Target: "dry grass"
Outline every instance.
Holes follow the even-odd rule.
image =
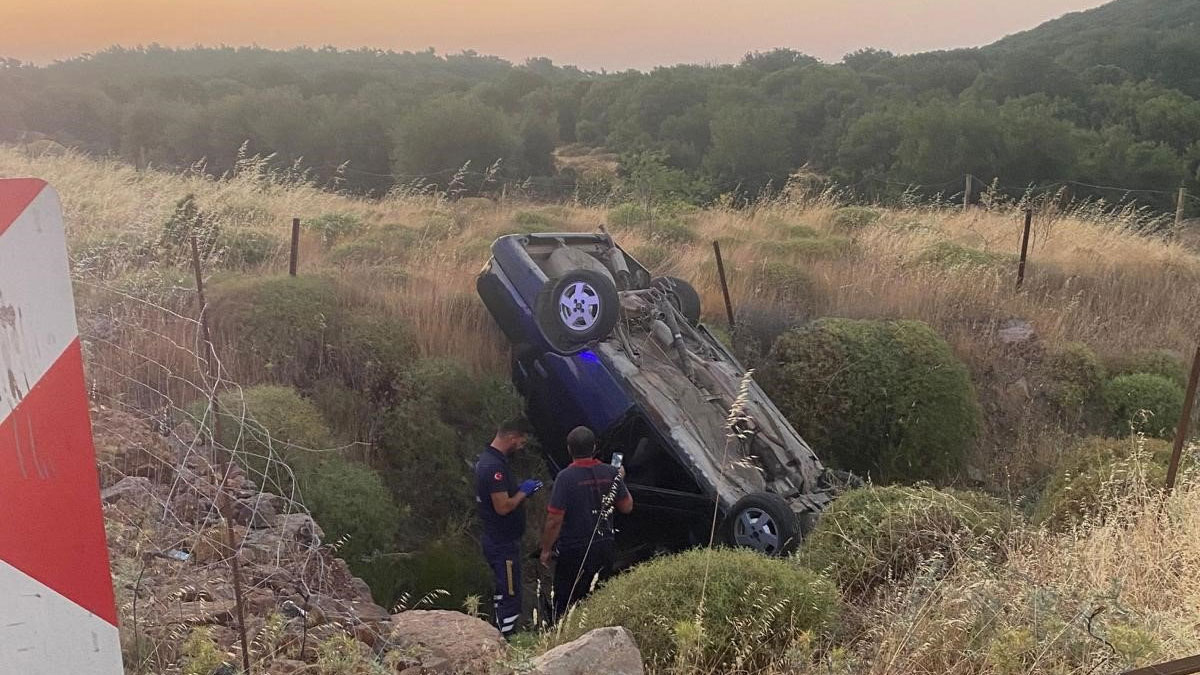
[[[883,210],[876,224],[849,230],[839,226],[837,204],[826,198],[775,201],[750,210],[709,209],[681,217],[694,236],[689,243],[664,242],[662,228],[612,228],[621,243],[659,271],[688,278],[698,287],[708,321],[724,324],[724,309],[709,242],[721,239],[736,309],[780,326],[813,316],[922,319],[944,335],[970,369],[988,415],[984,438],[974,464],[978,475],[998,486],[1015,474],[1019,481],[1046,468],[1060,444],[1044,413],[1029,406],[1042,350],[1069,341],[1085,341],[1106,358],[1149,347],[1189,353],[1200,313],[1200,259],[1182,245],[1138,234],[1139,214],[1108,215],[1094,208],[1041,211],[1035,220],[1026,288],[1017,293],[1012,258],[1019,245],[1021,215],[1014,208]],[[103,265],[81,255],[118,234],[154,241],[179,198],[193,192],[200,207],[225,231],[252,230],[286,238],[292,216],[309,221],[326,214],[351,214],[364,225],[363,239],[395,236],[397,225],[416,238],[396,265],[332,264],[317,234],[304,231],[301,272],[335,274],[371,305],[411,321],[425,356],[450,356],[475,371],[505,372],[508,347],[474,293],[474,277],[487,258],[490,240],[518,228],[517,215],[532,211],[556,229],[590,231],[606,221],[606,210],[568,205],[550,207],[472,199],[451,202],[437,195],[402,193],[377,201],[319,190],[296,176],[269,171],[261,161],[244,159],[235,175],[216,181],[196,173],[173,175],[70,154],[32,156],[17,149],[0,148],[0,176],[35,175],[49,180],[61,192],[80,281],[126,288],[138,280],[130,268],[139,264],[122,249]],[[995,339],[996,328],[1009,318],[1030,321],[1040,340],[1019,353]],[[961,247],[995,261],[979,265],[922,262],[936,245]],[[846,243],[834,253],[796,244],[798,234]],[[287,269],[285,245],[257,273]],[[235,375],[247,383],[264,377],[249,365]],[[184,329],[167,333],[180,342],[195,338]]]
[[[1012,254],[1018,247],[1020,215],[1012,209],[962,211],[918,208],[883,211],[878,223],[851,231],[839,229],[836,203],[820,200],[776,202],[746,211],[712,209],[684,216],[695,237],[691,244],[664,243],[645,228],[613,229],[625,248],[657,262],[656,270],[691,279],[698,288],[709,320],[722,324],[724,313],[709,242],[722,240],[736,307],[791,319],[822,315],[858,318],[901,317],[925,320],[941,332],[970,367],[988,414],[993,466],[998,474],[1026,469],[1060,447],[1062,438],[1030,409],[1025,378],[1044,347],[1082,340],[1109,357],[1145,347],[1190,351],[1200,310],[1200,260],[1183,246],[1136,233],[1137,217],[1108,217],[1091,210],[1038,215],[1026,290],[1015,292],[1013,266],[922,263],[931,247],[943,241],[983,252]],[[463,200],[454,203],[433,195],[400,195],[372,201],[319,190],[292,176],[271,173],[252,160],[224,180],[135,170],[127,165],[70,154],[31,156],[17,149],[0,148],[0,177],[39,176],[54,185],[63,197],[80,301],[112,303],[114,320],[90,351],[92,377],[120,387],[140,378],[139,368],[163,380],[141,389],[126,387],[131,404],[149,408],[160,401],[138,399],[139,391],[171,391],[168,363],[184,360],[195,370],[196,327],[120,295],[125,289],[190,315],[189,281],[168,265],[144,266],[120,250],[102,265],[79,254],[94,243],[126,234],[144,242],[156,239],[179,198],[190,192],[223,229],[269,232],[284,238],[292,216],[310,220],[329,213],[353,213],[366,227],[362,236],[385,236],[394,223],[411,231],[415,240],[398,265],[334,264],[314,233],[304,235],[301,271],[338,275],[364,305],[403,316],[413,325],[425,356],[451,356],[476,371],[502,372],[507,366],[507,346],[474,294],[474,280],[493,238],[514,229],[518,211],[537,211],[561,229],[591,231],[607,219],[604,209]],[[852,609],[846,646],[826,650],[818,638],[797,635],[795,657],[824,663],[829,672],[914,673],[1094,673],[1200,651],[1200,486],[1190,482],[1169,500],[1163,514],[1134,499],[1120,518],[1059,536],[1036,530],[1014,538],[1003,565],[963,560],[949,576],[930,575],[881,595],[875,603]],[[788,244],[798,227],[851,240],[848,250],[832,257]],[[1013,317],[1030,321],[1040,339],[1018,354],[995,339],[996,326]],[[279,249],[256,273],[286,270],[286,253]],[[151,335],[157,346],[127,344],[133,335]],[[143,321],[136,331],[123,331],[121,323]]]

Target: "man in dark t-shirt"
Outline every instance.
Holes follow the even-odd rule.
[[[529,423],[523,417],[505,422],[500,426],[493,441],[479,456],[474,469],[477,509],[482,525],[482,545],[484,556],[495,578],[494,605],[494,620],[502,635],[507,638],[512,636],[522,611],[520,555],[520,541],[525,531],[524,501],[543,487],[537,479],[527,479],[518,485],[509,467],[509,458],[525,446],[531,430]]]
[[[612,572],[614,549],[613,510],[629,515],[633,508],[633,500],[624,483],[624,470],[595,460],[596,442],[594,433],[586,427],[577,427],[567,436],[567,443],[573,462],[556,476],[552,490],[542,542],[541,563],[548,568],[555,546],[558,554],[554,572],[554,621],[564,617],[570,605],[586,596],[596,580],[607,578]]]

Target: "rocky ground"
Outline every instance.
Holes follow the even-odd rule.
[[[548,673],[641,673],[641,660],[632,638],[623,628],[603,629],[531,660],[513,655],[494,627],[479,619],[455,612],[414,610],[393,614],[373,601],[369,588],[324,541],[322,531],[298,503],[263,491],[237,466],[226,467],[209,447],[195,443],[199,435],[187,427],[160,434],[146,417],[98,407],[93,416],[114,584],[120,612],[123,649],[127,673],[232,674],[240,670],[242,655],[231,561],[234,548],[240,565],[246,633],[253,670],[266,674],[325,673],[483,674],[521,672]],[[230,514],[228,531],[221,512]],[[231,531],[233,548],[226,544]]]

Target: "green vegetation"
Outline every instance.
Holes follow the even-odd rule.
[[[1171,436],[1181,414],[1185,392],[1181,386],[1163,376],[1144,373],[1117,376],[1104,386],[1103,394],[1109,421],[1109,432],[1119,437],[1135,433],[1141,433],[1164,438]]]
[[[958,471],[978,431],[980,412],[965,366],[955,358],[948,345],[926,324],[914,321],[862,321],[842,319],[822,319],[780,336],[772,349],[763,384],[785,414],[807,440],[835,465],[885,481],[949,479]]]
[[[1049,383],[1049,393],[1053,402],[1065,411],[1078,410],[1086,404],[1095,402],[1106,379],[1106,371],[1098,356],[1088,345],[1078,342],[1072,342],[1063,345],[1049,354],[1047,360],[1047,375]]]
[[[1172,445],[1164,441],[1131,437],[1123,439],[1088,438],[1062,456],[1051,474],[1052,478],[1035,506],[1033,520],[1055,529],[1062,529],[1086,521],[1103,520],[1113,508],[1127,506],[1130,500],[1142,499],[1155,494],[1165,486],[1165,478]]]
[[[399,512],[379,475],[366,465],[344,457],[334,450],[334,437],[315,405],[288,387],[260,386],[242,390],[241,395],[231,394],[222,397],[222,445],[233,450],[264,489],[303,503],[326,533],[329,543],[347,538],[339,551],[354,566],[364,554],[393,548]]]
[[[801,564],[826,574],[848,593],[863,594],[887,583],[907,580],[924,565],[937,565],[942,572],[949,569],[959,557],[987,555],[997,551],[1012,524],[1013,514],[997,501],[980,493],[919,487],[890,486],[858,488],[843,494],[824,512],[815,529],[807,538],[796,558]]]
[[[931,245],[918,255],[915,262],[944,269],[953,269],[970,268],[988,270],[1014,269],[1019,259],[1013,254],[999,253],[972,248],[946,241],[940,241]]]
[[[1124,354],[1112,359],[1108,365],[1108,369],[1112,376],[1116,376],[1140,373],[1147,373],[1157,375],[1172,381],[1182,387],[1186,387],[1187,381],[1189,375],[1188,366],[1182,358],[1174,352],[1161,349],[1137,351],[1129,354]]]
[[[834,619],[838,596],[832,584],[812,572],[787,561],[767,558],[745,549],[703,549],[662,557],[642,564],[608,582],[573,610],[553,636],[556,643],[567,642],[590,630],[617,622],[632,631],[646,663],[660,669],[682,662],[696,669],[692,672],[726,672],[735,662],[749,669],[777,656],[787,646],[791,632],[821,630]]]
[[[113,49],[43,67],[0,61],[0,141],[18,139],[26,132],[43,133],[63,145],[165,167],[187,167],[204,157],[212,174],[252,170],[246,154],[270,157],[266,168],[288,175],[305,171],[319,182],[360,193],[382,194],[394,187],[434,185],[457,194],[499,193],[501,186],[560,198],[577,194],[600,200],[711,202],[729,193],[742,200],[780,187],[799,166],[848,186],[867,199],[900,199],[913,184],[919,196],[951,198],[962,190],[965,173],[1009,187],[1072,180],[1074,194],[1120,201],[1127,194],[1086,185],[1167,191],[1182,183],[1198,191],[1196,138],[1200,137],[1200,48],[1189,31],[1200,18],[1200,8],[1181,1],[1120,0],[985,47],[905,55],[864,48],[831,65],[789,49],[749,54],[736,65],[681,65],[644,72],[591,73],[536,57],[519,66],[484,55],[295,49],[279,53],[257,48]],[[621,158],[617,176],[555,166],[552,151],[566,144],[603,148]],[[864,212],[838,214],[837,222],[856,228],[874,220]],[[1141,195],[1160,210],[1172,208],[1171,195]]]
[[[330,248],[339,241],[363,232],[365,226],[357,215],[350,213],[332,213],[322,215],[316,218],[302,222],[303,227],[318,234],[324,246]]]
[[[879,211],[871,208],[850,206],[840,208],[834,213],[833,222],[835,227],[845,230],[856,230],[876,223],[883,216]]]

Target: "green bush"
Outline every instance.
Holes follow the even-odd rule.
[[[340,240],[357,235],[364,229],[364,224],[358,215],[350,213],[331,213],[322,215],[314,219],[302,221],[302,225],[307,229],[317,233],[320,237],[323,245],[328,249]]]
[[[883,215],[875,209],[864,207],[850,206],[840,208],[835,211],[833,217],[833,223],[836,228],[847,230],[854,230],[872,225],[880,220]]]
[[[803,267],[791,262],[768,260],[756,266],[751,277],[755,287],[756,294],[778,297],[811,308],[821,296],[819,288]]]
[[[1114,358],[1109,363],[1109,370],[1112,376],[1126,375],[1140,373],[1147,373],[1161,376],[1168,379],[1182,387],[1186,387],[1189,375],[1188,364],[1174,352],[1164,349],[1137,351]]]
[[[1105,385],[1103,392],[1109,423],[1109,432],[1120,437],[1136,432],[1158,437],[1169,437],[1180,419],[1185,392],[1181,386],[1163,376],[1143,373],[1115,377]]]
[[[557,224],[555,220],[544,212],[524,211],[517,211],[513,217],[513,223],[517,226],[516,231],[521,233],[528,234],[541,233],[553,231],[557,228]]]
[[[411,249],[420,236],[416,230],[399,225],[389,225],[374,231],[364,236],[339,243],[332,247],[325,259],[332,263],[342,265],[383,266],[397,264],[406,260]]]
[[[676,218],[666,218],[656,219],[645,226],[650,238],[655,241],[670,245],[675,245],[691,243],[696,237],[694,230],[686,223]]]
[[[941,241],[931,245],[921,252],[916,259],[917,264],[934,266],[943,269],[959,269],[968,268],[992,270],[1003,270],[1017,265],[1018,259],[1015,254],[998,253],[971,248],[947,241]]]
[[[797,556],[801,564],[826,574],[849,593],[858,594],[869,592],[887,581],[907,579],[924,564],[937,563],[948,569],[961,554],[968,552],[987,554],[999,550],[1001,541],[1012,524],[1013,514],[996,500],[979,493],[921,487],[890,486],[860,488],[844,493],[827,508],[814,531],[808,536]]]
[[[508,381],[492,376],[473,376],[457,364],[446,360],[427,360],[416,363],[403,377],[397,400],[378,417],[377,446],[386,464],[389,483],[397,487],[397,497],[406,512],[401,524],[401,537],[406,544],[415,546],[472,510],[474,496],[471,475],[467,469],[491,439],[499,423],[521,412],[524,406]],[[408,487],[414,485],[438,485],[439,500],[429,500],[425,494],[414,494]]]
[[[781,241],[766,241],[761,244],[762,253],[769,255],[793,257],[809,260],[835,258],[841,257],[851,252],[854,247],[853,241],[847,237],[825,236],[800,238]]]
[[[288,387],[260,386],[221,396],[222,420],[221,431],[222,445],[231,449],[262,489],[301,501],[326,533],[329,542],[348,537],[341,554],[352,563],[365,554],[378,550],[392,550],[399,512],[380,476],[369,467],[329,451],[335,444],[332,433],[315,405]]]
[[[617,227],[633,228],[645,224],[651,220],[651,213],[647,208],[641,205],[630,203],[624,203],[610,210],[607,217],[608,224]]]
[[[478,543],[463,534],[447,534],[422,546],[418,551],[402,556],[391,555],[369,557],[356,570],[371,588],[375,602],[389,609],[401,603],[412,609],[440,609],[462,611],[471,596],[489,599],[481,602],[481,610],[491,611],[492,575],[483,558]],[[419,608],[412,605],[425,598],[430,599]]]
[[[1165,485],[1166,470],[1172,447],[1167,441],[1131,437],[1123,439],[1088,438],[1063,455],[1054,467],[1053,477],[1042,493],[1034,509],[1033,521],[1055,529],[1066,528],[1086,520],[1102,520],[1116,507],[1138,494],[1152,494]]]
[[[396,380],[402,372],[414,363],[418,355],[416,336],[404,321],[377,310],[354,313],[343,318],[336,333],[336,342],[331,350],[336,358],[337,368],[344,382],[353,389],[367,394],[373,402],[384,403],[390,401],[395,392]]]
[[[952,477],[960,468],[977,435],[980,413],[968,372],[943,339],[926,324],[914,321],[866,321],[842,319],[823,319],[780,336],[772,349],[763,383],[783,411],[809,443],[835,465],[887,482],[924,479],[943,480]]]
[[[801,631],[819,631],[834,619],[838,600],[834,585],[812,572],[785,560],[768,558],[744,549],[699,549],[651,560],[608,582],[574,609],[554,635],[556,644],[570,641],[595,628],[617,624],[627,627],[633,634],[649,668],[662,671],[683,660],[694,672],[730,672],[736,662],[738,672],[753,672],[767,660],[779,656],[792,636]]]
[[[320,374],[325,364],[326,347],[344,316],[344,307],[336,283],[323,277],[236,277],[211,285],[211,319],[215,332],[235,341],[242,357],[263,365],[281,381],[303,383]]]
[[[1072,342],[1061,346],[1048,355],[1047,364],[1050,397],[1055,404],[1066,409],[1075,409],[1097,399],[1107,376],[1105,369],[1096,353],[1086,344],[1079,342]]]
[[[240,269],[259,266],[272,260],[282,251],[285,245],[282,238],[259,230],[224,230],[217,244],[221,252],[221,261],[224,266]]]

